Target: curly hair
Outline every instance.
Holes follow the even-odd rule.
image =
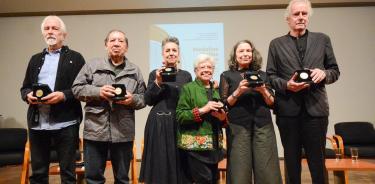
[[[236,51],[239,45],[243,43],[245,43],[249,44],[252,49],[252,61],[250,64],[249,69],[252,70],[256,71],[260,69],[262,65],[262,57],[259,51],[257,50],[252,42],[248,40],[241,40],[235,44],[231,52],[230,57],[228,61],[229,69],[234,71],[237,70],[238,70],[238,63],[236,59],[237,58]]]

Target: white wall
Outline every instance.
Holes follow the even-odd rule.
[[[225,38],[225,55],[227,61],[231,47],[239,40],[248,39],[253,41],[264,57],[264,68],[266,63],[269,42],[274,38],[287,33],[288,29],[283,17],[283,10],[276,9],[272,10],[254,10],[209,12],[175,13],[125,14],[61,16],[67,25],[68,33],[67,44],[73,49],[82,53],[87,61],[91,58],[105,55],[104,44],[104,38],[109,29],[118,28],[124,30],[130,40],[128,58],[133,62],[140,66],[146,81],[148,77],[148,50],[149,27],[152,24],[223,22]],[[310,21],[310,31],[324,32],[330,36],[341,73],[339,81],[327,87],[330,105],[330,122],[328,134],[333,134],[333,126],[335,122],[357,120],[375,122],[375,99],[374,95],[375,87],[374,83],[375,75],[375,58],[373,54],[375,47],[375,7],[357,7],[355,8],[315,8],[313,16]],[[42,50],[44,45],[40,31],[40,23],[44,17],[8,17],[10,18],[0,18],[0,112],[0,127],[26,127],[26,115],[27,105],[21,101],[19,91],[24,75],[28,61],[33,54]],[[143,136],[143,131],[149,108],[136,112],[136,140],[139,148],[140,142]],[[282,147],[278,138],[279,155],[282,156]]]

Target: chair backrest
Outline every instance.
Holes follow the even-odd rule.
[[[334,125],[335,133],[336,134],[341,136],[345,145],[350,145],[375,144],[375,132],[373,124],[372,124],[368,122],[339,122]]]
[[[27,130],[23,128],[1,128],[0,131],[0,166],[7,165],[21,164],[23,161],[24,150],[27,139]]]

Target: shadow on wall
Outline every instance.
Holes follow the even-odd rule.
[[[17,122],[15,118],[11,117],[8,117],[0,116],[0,128],[26,128],[25,125],[25,123]]]

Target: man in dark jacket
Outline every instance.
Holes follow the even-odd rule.
[[[21,90],[22,99],[29,104],[27,116],[31,154],[32,172],[30,179],[30,183],[48,183],[48,174],[50,159],[50,153],[53,148],[57,151],[61,175],[61,183],[76,183],[75,166],[75,155],[79,140],[78,132],[82,116],[81,104],[78,100],[74,98],[71,87],[75,78],[86,61],[79,52],[74,51],[63,45],[63,42],[67,34],[64,22],[58,16],[47,16],[43,21],[41,25],[41,31],[47,46],[43,51],[32,56],[29,62]],[[36,83],[44,87],[35,88]]]
[[[312,183],[325,183],[325,142],[328,123],[329,107],[325,85],[333,83],[338,80],[340,74],[339,70],[332,47],[330,39],[326,34],[307,31],[307,27],[312,11],[310,0],[292,0],[289,4],[285,16],[290,29],[288,34],[272,40],[270,44],[267,67],[267,72],[272,86],[276,92],[274,108],[276,116],[276,122],[279,128],[281,139],[284,149],[284,156],[289,180],[285,183],[301,183],[301,158],[302,148],[304,148],[307,158],[312,179]],[[305,69],[308,72],[303,72],[298,76],[296,71]],[[300,78],[304,83],[297,79]]]

